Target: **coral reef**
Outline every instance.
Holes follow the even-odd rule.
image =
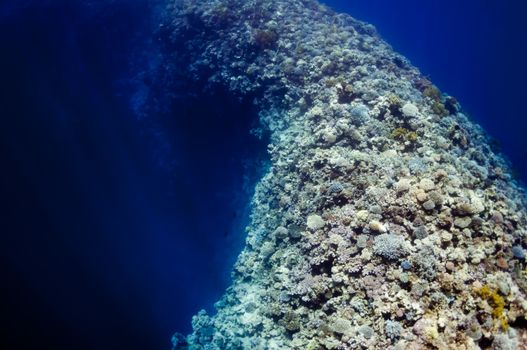
[[[196,91],[222,86],[233,94],[254,99],[262,127],[270,133],[269,153],[272,165],[256,187],[245,247],[234,268],[232,284],[215,306],[215,316],[201,312],[192,319],[193,333],[187,336],[176,334],[173,339],[175,350],[292,349],[512,349],[526,343],[527,290],[525,254],[527,243],[527,202],[524,190],[513,180],[507,163],[492,147],[489,137],[465,115],[455,99],[441,92],[377,35],[374,27],[328,9],[312,0],[175,0],[160,31],[167,47],[163,76],[166,81],[184,75]]]

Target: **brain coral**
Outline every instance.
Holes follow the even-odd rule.
[[[343,14],[338,14],[312,0],[177,0],[172,3],[160,32],[167,46],[159,79],[167,86],[184,78],[196,93],[222,87],[235,95],[254,99],[262,127],[270,133],[269,155],[272,165],[256,187],[246,245],[233,268],[232,283],[216,306],[215,314],[198,313],[193,320],[194,330],[189,336],[174,335],[174,349],[476,349],[484,347],[504,348],[506,343],[525,347],[525,328],[527,275],[523,251],[527,245],[526,193],[512,178],[507,162],[495,151],[483,130],[470,120],[453,98],[442,93],[415,68],[379,37],[374,27]],[[413,264],[404,273],[398,260],[402,256]],[[493,300],[480,293],[483,287],[495,292]],[[494,315],[494,300],[500,300],[500,319]],[[394,130],[404,130],[404,137],[392,137]],[[337,192],[332,184],[340,184]]]

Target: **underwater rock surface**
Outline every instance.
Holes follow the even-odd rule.
[[[497,154],[485,132],[467,118],[455,98],[442,93],[414,67],[378,36],[374,27],[309,0],[229,0],[215,1],[176,0],[159,32],[166,42],[162,79],[165,87],[184,76],[197,93],[221,87],[238,96],[255,100],[262,129],[270,134],[271,167],[256,186],[246,244],[233,270],[233,282],[216,306],[215,316],[202,311],[192,318],[193,333],[187,336],[176,334],[173,339],[174,349],[477,349],[481,348],[506,349],[527,348],[527,276],[524,251],[527,246],[527,199],[524,190],[513,180],[507,162]]]

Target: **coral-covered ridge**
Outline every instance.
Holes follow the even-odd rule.
[[[245,245],[233,270],[232,284],[215,305],[216,314],[198,313],[192,320],[193,334],[173,336],[174,349],[205,350],[272,349],[514,349],[527,348],[526,322],[527,306],[527,274],[524,251],[527,246],[527,202],[524,190],[514,181],[506,161],[498,154],[486,133],[466,116],[456,99],[443,93],[377,35],[374,27],[333,11],[311,0],[178,0],[172,3],[161,31],[167,44],[165,77],[184,75],[195,89],[211,91],[219,85],[236,95],[255,100],[263,132],[269,132],[271,166],[256,187]]]

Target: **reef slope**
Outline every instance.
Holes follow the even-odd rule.
[[[166,42],[164,86],[184,75],[197,90],[213,90],[218,85],[238,96],[254,99],[262,126],[270,135],[269,153],[272,165],[256,187],[245,247],[234,266],[232,284],[215,306],[218,312],[211,316],[202,311],[192,319],[193,333],[187,336],[176,334],[173,339],[174,349],[471,349],[485,348],[504,349],[524,348],[527,307],[525,255],[527,224],[525,191],[515,183],[505,160],[497,154],[489,137],[465,115],[456,99],[441,92],[402,56],[396,53],[376,34],[375,28],[309,0],[233,0],[211,1],[184,0],[173,2],[161,31]]]

